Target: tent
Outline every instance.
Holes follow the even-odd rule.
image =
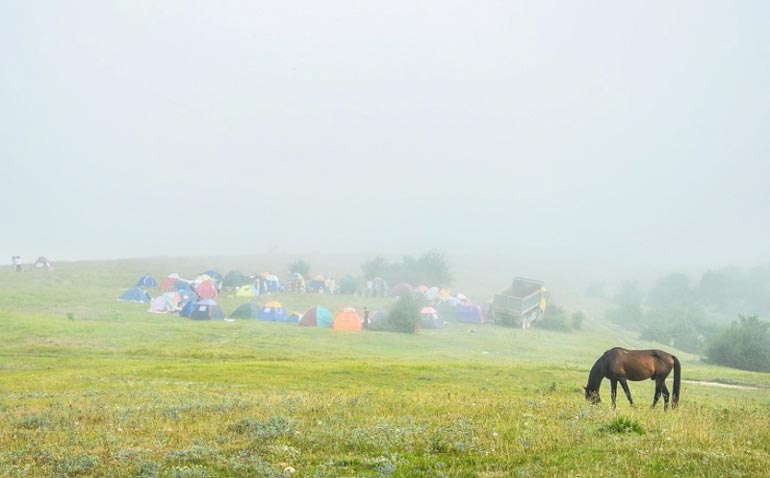
[[[153,299],[150,305],[149,312],[158,313],[166,313],[173,312],[177,310],[177,302],[174,301],[174,294],[177,298],[179,294],[175,292],[173,293],[166,293],[160,296]]]
[[[249,283],[249,279],[242,273],[239,271],[235,270],[227,273],[224,278],[223,284],[227,287],[239,287],[248,283]]]
[[[453,296],[451,289],[447,288],[441,288],[439,292],[439,298],[448,298]]]
[[[185,317],[191,317],[192,312],[196,309],[197,304],[197,300],[193,300],[183,303],[180,312],[180,316]]]
[[[439,288],[437,287],[432,287],[422,293],[426,296],[425,297],[430,301],[433,301],[439,298]]]
[[[320,274],[316,274],[307,284],[307,288],[309,292],[317,292],[321,289],[326,289],[326,282],[324,276]]]
[[[386,322],[388,317],[386,312],[380,311],[375,311],[370,313],[370,326],[376,323]]]
[[[34,263],[34,266],[38,269],[42,269],[46,271],[50,271],[53,269],[51,264],[46,257],[42,256],[39,256]]]
[[[149,288],[158,286],[157,281],[149,274],[145,274],[136,283],[135,287],[140,287]]]
[[[250,319],[258,319],[258,314],[261,308],[258,304],[249,302],[240,305],[231,313],[231,318]]]
[[[413,294],[414,289],[410,284],[404,283],[399,283],[390,289],[390,296],[407,296]]]
[[[354,308],[350,307],[347,307],[334,318],[333,327],[336,330],[362,330],[362,323],[361,318]]]
[[[445,302],[441,302],[435,306],[439,317],[442,321],[451,322],[457,322],[458,318],[457,310],[455,306],[449,303]]]
[[[260,275],[266,280],[266,290],[270,292],[276,292],[281,290],[281,284],[279,279],[276,275],[269,272],[264,272]]]
[[[175,284],[181,280],[179,274],[173,273],[166,277],[160,284],[160,290],[164,290],[172,286],[179,287]],[[185,282],[187,281],[182,281]]]
[[[432,307],[423,307],[420,312],[421,314],[420,327],[426,329],[434,329],[443,327],[443,322],[439,318],[437,310]]]
[[[195,292],[202,298],[208,298],[213,299],[217,297],[218,293],[213,281],[209,280],[201,282],[195,287]]]
[[[190,289],[181,289],[177,292],[180,296],[180,302],[185,303],[192,301],[198,301],[198,296],[195,292]]]
[[[259,295],[259,294],[255,286],[251,285],[244,285],[240,287],[236,293],[236,297],[255,297]]]
[[[301,318],[301,314],[300,314],[296,312],[290,314],[284,319],[279,321],[286,323],[294,324],[298,324]]]
[[[148,294],[142,289],[138,287],[133,288],[129,289],[116,300],[123,301],[127,301],[141,303],[149,303],[151,300]]]
[[[224,278],[221,274],[216,271],[212,270],[205,271],[205,275],[208,275],[214,282],[218,289],[223,282]]]
[[[322,328],[331,327],[333,323],[333,317],[329,310],[322,306],[318,305],[307,310],[302,316],[298,324],[298,325],[303,326],[317,327]]]
[[[299,292],[305,289],[306,285],[304,277],[300,273],[294,272],[290,274],[290,275],[286,283],[286,289],[290,292]]]
[[[206,299],[197,303],[191,313],[190,318],[194,320],[207,320],[216,319],[220,320],[225,318],[224,313],[218,304],[213,299]]]
[[[258,319],[265,321],[281,321],[285,320],[287,315],[286,311],[280,303],[276,301],[270,301],[262,307],[258,314]]]
[[[458,304],[456,307],[457,319],[462,322],[473,323],[482,323],[486,322],[484,314],[478,306],[471,304]]]

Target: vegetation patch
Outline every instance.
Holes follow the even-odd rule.
[[[613,433],[618,433],[622,434],[629,433],[635,433],[639,435],[644,435],[645,431],[641,424],[637,421],[620,415],[602,427],[602,431]]]

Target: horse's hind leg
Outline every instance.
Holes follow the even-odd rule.
[[[621,385],[628,400],[631,405],[634,405],[633,400],[628,386],[627,381],[625,378],[621,378],[620,381]]]
[[[664,410],[668,410],[669,400],[670,394],[665,383],[666,382],[663,382],[662,387],[662,393],[664,401]]]
[[[654,408],[658,401],[662,393],[662,385],[660,381],[656,379],[656,383],[654,397],[651,407],[652,408]]]
[[[611,395],[612,407],[616,409],[616,407],[617,385],[618,381],[614,379],[611,379]]]

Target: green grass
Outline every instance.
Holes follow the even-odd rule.
[[[770,444],[770,375],[709,366],[691,355],[674,351],[682,360],[685,379],[759,386],[763,390],[734,390],[685,383],[678,411],[650,410],[653,382],[630,383],[638,407],[631,408],[621,395],[616,410],[609,408],[609,386],[602,387],[604,402],[593,407],[584,400],[582,387],[592,362],[609,346],[657,347],[594,320],[575,333],[509,329],[486,325],[452,324],[444,329],[408,335],[379,332],[343,332],[253,321],[200,322],[146,313],[146,306],[116,302],[115,298],[147,269],[162,277],[149,263],[61,263],[54,274],[0,272],[0,477],[251,477],[284,476],[319,477],[354,476],[374,477],[621,476],[765,476]],[[334,312],[347,305],[385,310],[391,301],[346,297],[278,295],[288,309],[302,311],[320,301]],[[221,304],[228,313],[241,301],[224,298]]]

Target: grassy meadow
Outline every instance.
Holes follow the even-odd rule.
[[[678,411],[650,410],[653,382],[629,383],[638,405],[633,408],[620,396],[615,411],[609,405],[609,384],[603,384],[601,405],[591,406],[584,400],[582,386],[595,359],[611,346],[656,347],[592,318],[580,330],[569,333],[504,328],[491,325],[456,324],[411,335],[380,332],[346,332],[248,320],[197,322],[170,315],[149,314],[146,305],[119,302],[115,299],[147,271],[158,279],[175,270],[188,277],[208,267],[181,264],[178,271],[151,261],[61,263],[53,274],[0,268],[0,477],[465,477],[652,477],[656,476],[737,477],[767,476],[770,450],[770,375],[713,367],[688,354],[671,350],[682,359],[684,384]],[[321,303],[335,313],[347,306],[385,311],[391,300],[344,296],[277,295],[291,313]],[[228,314],[243,300],[225,297],[219,302]],[[752,388],[725,388],[695,381],[747,386]]]

